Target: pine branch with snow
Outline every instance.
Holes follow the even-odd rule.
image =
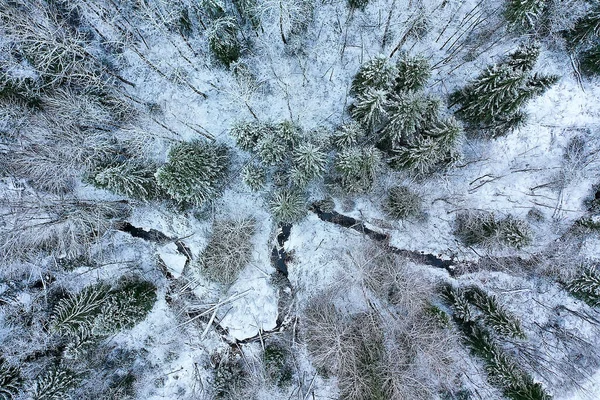
[[[503,14],[511,28],[517,31],[526,32],[535,29],[545,10],[548,4],[548,0],[507,0]]]
[[[568,282],[567,287],[570,293],[576,297],[581,299],[593,307],[600,307],[600,273],[598,273],[597,268],[591,267],[578,277]]]
[[[155,175],[157,167],[151,164],[146,165],[136,162],[125,162],[121,163],[112,163],[108,165],[97,168],[92,174],[91,180],[94,185],[134,199],[149,200],[155,199],[159,194],[159,190],[156,183]]]
[[[53,311],[52,320],[52,329],[63,334],[67,334],[76,335],[80,333],[86,334],[90,332],[94,323],[94,319],[101,313],[102,307],[108,295],[109,289],[107,286],[101,284],[87,287],[77,294],[61,299]]]
[[[581,71],[585,74],[589,76],[596,75],[600,75],[600,43],[590,49],[585,51],[580,54],[580,63]]]
[[[11,400],[17,397],[21,387],[23,380],[21,376],[21,372],[20,368],[14,366],[8,365],[5,359],[0,357],[0,399],[5,400]]]
[[[459,288],[455,288],[450,285],[445,285],[442,289],[441,293],[442,297],[452,308],[454,318],[458,319],[460,323],[465,324],[475,322],[475,317],[471,309],[471,305],[467,299],[463,290]]]
[[[36,379],[31,394],[32,400],[61,400],[70,398],[69,391],[76,386],[79,381],[78,377],[74,372],[62,367],[54,367],[41,374]]]
[[[572,48],[578,48],[585,47],[597,41],[600,36],[600,4],[594,2],[584,16],[578,19],[570,30],[565,33],[565,38]]]
[[[483,312],[483,320],[486,326],[491,328],[501,337],[506,337],[518,339],[526,339],[525,334],[517,317],[510,313],[500,304],[495,296],[490,296],[482,290],[476,287],[467,289],[467,295],[470,302]]]

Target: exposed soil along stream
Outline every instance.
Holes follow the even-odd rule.
[[[273,329],[266,331],[261,331],[255,336],[237,341],[238,344],[242,344],[262,340],[266,336],[283,331],[288,324],[294,320],[291,311],[295,293],[291,284],[288,278],[288,272],[287,263],[290,258],[284,248],[285,243],[290,237],[292,224],[281,224],[277,237],[277,243],[273,248],[271,254],[271,261],[276,270],[271,276],[271,283],[278,289],[278,315],[276,321],[276,325]]]
[[[428,254],[421,252],[403,249],[398,249],[389,245],[389,235],[375,231],[366,227],[365,223],[357,219],[340,214],[335,211],[325,212],[320,209],[318,205],[313,204],[310,208],[321,220],[335,224],[358,231],[377,241],[385,243],[393,253],[398,254],[414,261],[417,263],[445,269],[451,276],[455,276],[455,268],[456,264],[453,259],[445,260],[432,254]]]
[[[283,331],[288,324],[293,320],[291,313],[294,296],[294,290],[288,278],[287,262],[290,258],[284,248],[285,243],[290,237],[292,224],[282,224],[277,235],[277,244],[272,248],[271,261],[276,270],[271,277],[271,283],[278,289],[278,314],[275,327],[267,331],[261,331],[256,335],[243,339],[232,340],[227,329],[220,324],[217,318],[211,318],[211,314],[202,315],[201,311],[188,313],[188,318],[201,320],[206,323],[210,323],[221,336],[226,343],[233,347],[244,344],[263,340],[266,336]],[[173,239],[161,232],[154,229],[146,230],[134,226],[128,222],[123,222],[116,226],[118,230],[128,233],[132,236],[154,243],[163,244],[173,241],[176,245],[178,252],[186,257],[186,268],[191,261],[192,257],[190,249],[180,240]],[[172,275],[165,271],[168,279],[173,279]]]

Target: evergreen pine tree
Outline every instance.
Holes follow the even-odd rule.
[[[373,147],[364,147],[362,148],[351,148],[345,149],[339,152],[335,161],[335,168],[341,176],[341,184],[343,188],[349,192],[356,192],[363,193],[368,191],[372,188],[375,178],[376,173],[379,167],[381,160],[381,156],[378,150]]]
[[[492,125],[499,115],[506,114],[511,114],[517,111],[520,106],[515,100],[515,93],[519,93],[519,89],[523,84],[525,77],[520,71],[516,71],[511,67],[507,65],[495,65],[486,69],[473,83],[462,90],[454,93],[451,97],[451,102],[460,106],[456,113],[458,117],[470,124]]]
[[[390,64],[388,58],[382,55],[380,55],[368,61],[362,65],[354,78],[351,86],[350,93],[356,96],[362,94],[369,88],[377,90],[389,90],[393,83],[394,78],[396,74],[396,70],[394,66]]]
[[[461,324],[466,324],[475,321],[471,311],[471,307],[468,301],[465,296],[464,292],[459,288],[453,288],[450,284],[442,288],[442,296],[447,303],[452,307],[454,318],[459,320]]]
[[[505,245],[519,249],[528,245],[531,243],[531,232],[527,223],[510,215],[509,215],[498,223],[498,231],[499,241]]]
[[[325,170],[326,154],[318,147],[310,143],[302,143],[295,147],[292,155],[294,163],[294,168],[303,176],[305,181],[307,182],[315,178],[322,177]]]
[[[280,189],[279,191],[275,192],[269,202],[269,208],[275,220],[281,223],[289,224],[297,222],[304,217],[307,211],[306,203],[303,195],[295,191],[288,189]]]
[[[504,15],[509,24],[510,27],[515,30],[525,32],[535,28],[547,5],[548,0],[507,0],[505,6]]]
[[[223,17],[216,20],[213,24],[209,33],[208,40],[210,49],[217,60],[227,67],[232,63],[238,60],[241,54],[241,45],[237,37],[238,33],[238,27],[234,18],[230,17]]]
[[[459,146],[462,135],[462,127],[454,118],[449,118],[444,120],[439,120],[429,126],[423,131],[421,136],[417,136],[415,140],[403,146],[396,147],[393,151],[394,155],[390,158],[390,162],[395,168],[408,169],[423,175],[428,174],[438,169],[445,168],[455,162],[460,158]]]
[[[525,334],[522,329],[519,319],[508,312],[498,302],[495,296],[490,296],[481,289],[474,287],[467,291],[469,300],[478,308],[482,311],[485,324],[496,332],[500,336],[514,338],[525,339]]]
[[[252,121],[250,122],[238,122],[234,124],[229,133],[236,139],[237,146],[246,151],[251,151],[255,149],[260,138],[268,134],[269,130],[270,130],[268,125],[261,123]]]
[[[341,127],[334,132],[332,140],[333,144],[339,149],[342,149],[350,147],[355,146],[361,142],[365,135],[364,130],[359,123],[355,122],[351,122],[341,126]]]
[[[259,156],[262,162],[263,162],[267,165],[273,166],[282,163],[288,154],[288,146],[281,136],[277,136],[277,133],[272,131],[260,139],[256,147]]]
[[[405,53],[398,61],[396,65],[397,71],[398,71],[395,80],[395,91],[416,91],[422,89],[431,75],[431,71],[428,60],[421,56],[411,56]]]
[[[267,175],[267,171],[261,164],[257,163],[250,163],[244,167],[242,171],[242,177],[243,181],[251,190],[256,191],[260,190],[266,186]]]
[[[227,149],[221,145],[197,141],[180,143],[169,150],[169,162],[158,169],[155,176],[159,186],[178,202],[187,203],[198,206],[209,200],[214,199],[221,191],[220,185],[227,172],[229,159]]]
[[[276,132],[277,138],[281,140],[288,146],[294,146],[298,144],[302,133],[302,129],[291,121],[286,120],[276,125]]]
[[[154,175],[157,168],[153,165],[146,165],[135,162],[125,162],[121,163],[116,163],[97,168],[94,172],[92,182],[96,186],[132,198],[144,200],[150,200],[156,198],[159,192]]]
[[[94,335],[102,336],[106,336],[121,330],[129,329],[145,318],[156,302],[156,287],[147,281],[132,279],[123,279],[116,288],[112,290],[103,302],[100,313],[94,320],[93,329]]]
[[[397,169],[409,169],[420,175],[425,175],[434,171],[444,159],[447,153],[438,140],[430,137],[418,137],[409,145],[396,147],[393,151],[393,155],[390,159],[390,164]]]
[[[427,128],[424,132],[424,136],[433,138],[440,143],[441,146],[444,147],[447,152],[452,152],[459,143],[464,132],[461,125],[455,118],[451,117],[449,118],[438,120]]]
[[[539,54],[539,47],[535,45],[526,45],[509,55],[505,62],[488,67],[478,78],[461,90],[454,92],[450,97],[451,105],[459,105],[456,114],[472,130],[481,130],[491,132],[493,136],[501,135],[518,126],[524,122],[526,114],[519,109],[531,98],[541,94],[557,81],[559,77],[553,76],[529,75]]]
[[[365,126],[368,130],[375,130],[385,119],[387,115],[386,109],[388,92],[382,89],[368,88],[356,96],[356,100],[353,104],[350,111],[353,118]]]
[[[409,143],[414,140],[418,132],[436,121],[439,107],[439,100],[427,95],[417,92],[409,91],[391,94],[387,105],[388,119],[388,124],[384,127],[383,132],[392,144],[391,148],[404,144]]]
[[[539,56],[540,52],[540,46],[536,43],[527,43],[522,45],[516,50],[508,55],[507,59],[506,64],[516,70],[524,73],[532,71]]]

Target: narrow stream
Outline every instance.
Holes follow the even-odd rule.
[[[446,260],[432,254],[410,250],[395,248],[389,244],[389,235],[375,231],[366,227],[365,223],[357,219],[340,214],[335,211],[327,212],[322,211],[317,204],[313,204],[310,209],[323,221],[330,222],[348,228],[355,230],[364,234],[376,241],[385,243],[393,253],[397,254],[410,259],[417,263],[445,269],[452,277],[455,273],[455,263],[452,259]]]

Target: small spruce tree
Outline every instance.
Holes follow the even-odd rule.
[[[294,166],[305,178],[307,182],[315,178],[322,177],[325,170],[326,155],[319,147],[307,142],[298,145],[294,148],[292,156],[293,158]]]
[[[282,163],[288,154],[288,146],[282,138],[277,136],[273,131],[260,139],[257,145],[257,152],[262,162],[263,162],[267,165],[272,166]]]
[[[401,169],[407,169],[412,171],[419,175],[426,175],[431,173],[445,161],[448,150],[443,147],[439,141],[429,137],[417,137],[410,145],[400,146],[393,150],[393,155],[390,159],[390,163],[394,168]]]
[[[157,184],[179,203],[189,203],[195,206],[201,206],[207,201],[214,199],[220,194],[222,181],[227,173],[229,158],[227,150],[224,146],[206,142],[195,141],[180,143],[169,150],[169,162],[157,170],[156,175]]]
[[[270,129],[266,124],[252,121],[253,122],[238,122],[234,124],[229,133],[236,139],[237,146],[246,151],[253,151],[257,145],[259,139],[267,134]]]
[[[567,284],[567,288],[571,294],[578,298],[583,300],[591,306],[594,307],[600,307],[600,274],[597,270],[597,268],[589,268],[580,276],[572,280]]]
[[[115,289],[111,291],[106,299],[103,303],[100,313],[94,320],[93,333],[98,336],[106,336],[122,330],[130,329],[145,318],[154,305],[157,299],[156,288],[152,283],[142,280],[129,278],[121,280]]]
[[[269,202],[269,207],[274,219],[278,222],[288,224],[294,223],[299,221],[306,215],[307,209],[305,200],[302,194],[290,189],[280,189],[279,191],[275,192]]]
[[[365,134],[364,130],[359,123],[355,122],[351,122],[341,126],[334,132],[332,140],[333,144],[339,149],[342,149],[358,145],[362,140],[364,138]]]
[[[405,186],[396,186],[391,188],[384,204],[384,211],[393,218],[401,220],[416,216],[421,212],[422,204],[422,200],[420,196]]]
[[[506,0],[504,12],[504,15],[511,29],[522,32],[526,32],[535,29],[547,6],[548,0]]]
[[[258,163],[250,163],[242,169],[242,180],[250,189],[254,191],[258,191],[262,189],[266,186],[267,178],[267,172],[265,167]]]

